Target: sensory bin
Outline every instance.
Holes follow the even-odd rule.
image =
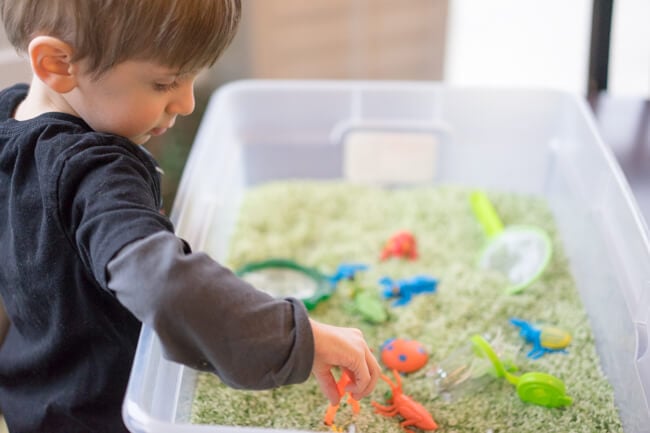
[[[287,181],[266,184],[249,190],[244,200],[226,264],[234,270],[248,263],[273,258],[288,258],[331,275],[341,263],[364,263],[369,269],[358,273],[354,282],[343,281],[334,294],[309,313],[315,320],[360,328],[376,353],[388,338],[416,339],[428,350],[429,360],[423,369],[402,377],[404,393],[423,405],[438,423],[438,432],[623,432],[611,388],[601,370],[589,322],[573,279],[550,211],[543,199],[509,193],[486,191],[505,224],[528,224],[538,226],[551,235],[554,256],[541,277],[518,295],[504,295],[505,278],[498,273],[477,268],[477,257],[487,239],[469,206],[470,189],[454,186],[387,189],[336,182]],[[331,431],[322,421],[329,404],[313,378],[302,384],[266,391],[239,391],[228,388],[214,375],[198,374],[192,411],[192,423],[317,431]],[[521,402],[511,384],[497,378],[474,391],[448,401],[435,393],[429,371],[440,361],[468,342],[473,334],[499,335],[507,342],[521,347],[516,362],[520,373],[534,371],[544,372],[562,379],[574,403],[569,407],[551,409]],[[435,292],[416,295],[407,305],[395,307],[386,299],[389,321],[371,325],[348,309],[355,283],[367,289],[381,291],[378,281],[383,277],[404,278],[419,274],[431,275],[440,281]],[[550,353],[534,360],[525,356],[532,347],[519,337],[519,329],[508,322],[512,316],[556,326],[568,331],[573,338],[566,353]],[[344,431],[353,423],[357,432],[404,432],[398,422],[402,418],[386,418],[375,413],[370,400],[384,404],[388,385],[380,380],[372,396],[361,401],[361,413],[353,415],[350,406],[342,402],[334,424]],[[380,253],[388,237],[401,230],[409,230],[417,239],[419,257],[415,260],[392,258],[380,261]]]

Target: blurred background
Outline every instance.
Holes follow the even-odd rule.
[[[199,77],[196,90],[197,107],[195,113],[178,121],[175,128],[147,143],[165,171],[163,190],[166,210],[170,210],[184,165],[209,97],[219,86],[234,80],[255,78],[278,79],[436,80],[457,86],[515,86],[555,88],[578,94],[590,103],[603,136],[618,158],[646,216],[650,218],[650,133],[648,126],[650,115],[650,28],[647,24],[650,13],[650,0],[351,0],[243,0],[243,15],[239,32],[232,45],[216,65]],[[23,59],[16,56],[4,37],[0,34],[0,85],[29,80],[29,71]]]

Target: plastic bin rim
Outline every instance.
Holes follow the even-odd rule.
[[[440,81],[386,80],[302,79],[241,79],[228,82],[217,88],[214,94],[218,95],[248,91],[258,91],[287,89],[292,90],[317,90],[321,91],[332,90],[367,91],[374,90],[396,91],[411,90],[421,90],[425,91],[436,90],[446,90],[463,92],[516,93],[535,93],[568,97],[576,100],[581,99],[581,95],[564,90],[540,86],[487,86],[473,85],[463,86],[453,85]]]

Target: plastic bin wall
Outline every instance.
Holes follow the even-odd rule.
[[[648,320],[650,313],[650,250],[645,226],[629,188],[611,152],[600,139],[586,103],[576,96],[555,91],[522,89],[454,89],[436,83],[390,82],[245,81],[227,85],[212,96],[183,175],[172,216],[179,234],[191,243],[196,251],[207,246],[217,260],[224,258],[243,194],[248,187],[267,181],[290,178],[338,179],[345,178],[345,147],[349,137],[357,132],[424,134],[435,138],[437,154],[427,183],[446,183],[544,196],[552,210],[582,299],[590,319],[603,369],[615,391],[615,397],[626,433],[649,432],[650,365]],[[135,432],[267,432],[272,430],[187,424],[195,371],[164,360],[155,334],[145,326],[138,347],[123,412],[127,425]]]

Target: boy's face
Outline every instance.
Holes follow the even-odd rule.
[[[175,71],[148,61],[140,61],[128,60],[116,66],[104,74],[97,81],[87,74],[77,74],[77,87],[65,96],[72,109],[96,131],[113,133],[128,138],[136,144],[143,144],[153,136],[160,135],[174,125],[176,117],[191,114],[195,105],[193,87],[197,73],[177,75]]]

